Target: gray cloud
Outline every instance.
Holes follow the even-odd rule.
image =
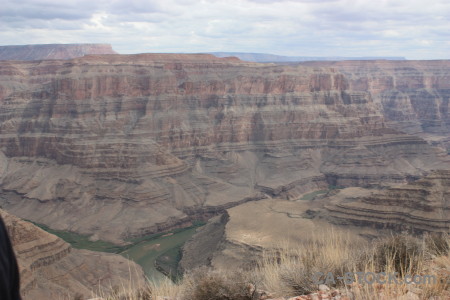
[[[265,52],[286,55],[323,56],[405,56],[409,58],[450,58],[450,40],[447,32],[450,27],[450,4],[445,0],[428,1],[424,0],[371,0],[277,0],[152,0],[117,0],[113,1],[99,0],[69,0],[62,3],[58,0],[4,0],[0,13],[0,37],[3,44],[42,43],[65,43],[88,42],[111,43],[116,50],[123,53],[152,52],[186,52],[231,51]]]
[[[2,4],[2,8],[0,11],[0,16],[24,20],[43,19],[49,20],[54,19],[79,20],[79,19],[90,18],[93,8],[92,2],[84,1],[80,1],[79,6],[74,2],[69,1],[62,3],[58,1],[20,1],[4,0]],[[80,9],[80,6],[85,7],[85,9]]]

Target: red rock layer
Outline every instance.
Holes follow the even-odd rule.
[[[207,216],[233,204],[264,198],[261,193],[292,198],[304,192],[304,186],[351,185],[379,184],[383,182],[402,182],[419,176],[429,169],[446,167],[446,153],[432,148],[422,139],[400,133],[386,126],[381,108],[374,100],[377,84],[369,88],[349,74],[336,68],[311,66],[280,66],[241,62],[235,58],[222,59],[203,54],[142,54],[138,55],[94,55],[67,61],[3,62],[0,66],[0,158],[4,167],[0,169],[1,186],[4,192],[0,203],[22,217],[48,224],[55,228],[72,230],[116,241],[131,236],[189,224],[193,219]],[[445,81],[446,72],[436,72],[437,82]]]
[[[343,73],[348,80],[349,88],[354,91],[370,92],[375,102],[381,104],[383,108],[383,114],[390,125],[407,132],[419,133],[421,132],[448,135],[450,124],[449,106],[450,92],[450,61],[435,60],[433,61],[356,61],[334,62],[314,62],[304,63],[305,66],[324,67],[329,67]]]

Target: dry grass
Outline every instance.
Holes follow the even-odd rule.
[[[271,291],[277,296],[292,296],[304,294],[317,290],[317,286],[313,276],[319,272],[326,274],[331,271],[335,276],[340,276],[354,269],[354,262],[353,261],[359,249],[364,246],[363,240],[356,240],[346,233],[337,230],[333,228],[329,228],[316,236],[301,246],[292,249],[289,245],[275,251],[267,251],[258,267],[258,271],[261,275],[264,289]]]
[[[318,286],[313,277],[316,272],[326,273],[331,272],[335,277],[344,276],[346,272],[398,273],[398,279],[403,282],[405,275],[434,275],[438,279],[436,283],[419,285],[397,284],[357,284],[345,285],[343,281],[336,280],[335,284],[328,285],[337,288],[356,299],[368,300],[383,299],[400,299],[409,292],[417,295],[422,299],[433,297],[437,299],[446,299],[450,293],[447,277],[450,273],[450,240],[448,236],[427,235],[420,239],[404,235],[397,235],[369,242],[362,239],[356,239],[346,233],[330,228],[316,236],[300,247],[290,247],[288,243],[279,249],[266,251],[256,269],[250,272],[233,270],[233,273],[202,268],[189,273],[177,284],[173,283],[168,279],[157,284],[150,282],[144,287],[126,287],[104,298],[110,300],[139,300],[160,299],[164,296],[181,300],[251,300],[258,299],[258,290],[267,291],[275,297],[285,297],[306,294],[317,291]]]
[[[174,283],[172,280],[166,277],[164,280],[157,282],[149,281],[148,286],[149,284],[149,288],[152,292],[152,295],[161,297],[165,296],[170,297],[175,299],[176,298],[180,297],[183,289],[183,285]]]
[[[229,272],[221,272],[204,268],[200,268],[186,275],[183,284],[184,285],[183,294],[183,299],[210,300],[252,300],[254,290],[250,282],[249,274],[241,271],[231,273]]]
[[[450,291],[450,238],[449,235],[442,235],[440,236],[429,236],[425,239],[427,246],[431,253],[432,257],[432,263],[427,265],[427,267],[425,267],[425,271],[430,274],[434,274],[437,278],[437,284],[427,285],[423,287],[423,293],[424,299],[428,299],[432,297],[438,297],[449,291]],[[450,299],[450,292],[447,295],[447,299]]]
[[[371,300],[380,299],[405,299],[405,295],[409,295],[413,294],[421,299],[450,299],[450,287],[445,277],[449,275],[450,272],[445,275],[440,272],[446,268],[450,268],[450,261],[449,257],[450,241],[448,235],[425,235],[421,238],[415,238],[411,236],[401,234],[387,237],[373,241],[366,250],[362,251],[360,257],[356,260],[357,271],[377,273],[383,272],[387,274],[391,274],[398,273],[398,284],[393,283],[389,284],[354,284],[350,287],[355,299]],[[437,282],[431,282],[419,284],[407,284],[406,281],[410,282],[412,278],[406,278],[405,275],[414,276],[426,276],[430,275],[435,277]],[[388,281],[388,276],[380,278]]]
[[[96,297],[106,300],[152,300],[166,297],[170,297],[172,299],[178,299],[181,294],[181,289],[183,285],[176,284],[172,282],[169,278],[165,278],[165,279],[157,282],[149,281],[142,286],[134,286],[127,284],[123,284],[119,286],[115,286],[104,289],[97,293]]]

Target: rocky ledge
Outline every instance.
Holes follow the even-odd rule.
[[[400,231],[406,230],[413,232],[437,232],[448,233],[450,229],[450,171],[446,170],[435,171],[423,178],[405,185],[401,185],[393,187],[380,191],[376,191],[358,188],[351,188],[345,189],[330,199],[331,203],[326,207],[331,217],[332,221],[342,224],[349,223],[359,225],[367,225],[377,227],[394,229]]]
[[[0,215],[4,220],[12,242],[18,261],[21,280],[21,293],[24,299],[74,299],[75,295],[89,297],[94,292],[102,291],[105,295],[115,286],[120,286],[132,283],[137,287],[144,285],[144,275],[140,266],[118,255],[75,249],[61,239],[44,231],[31,223],[22,220],[0,209]]]
[[[449,167],[446,150],[431,147],[424,139],[402,133],[387,126],[381,106],[375,100],[375,89],[366,89],[355,84],[353,75],[329,66],[284,66],[243,62],[236,58],[220,58],[204,54],[161,54],[115,55],[89,55],[71,60],[51,60],[27,62],[3,61],[0,68],[0,205],[19,216],[63,230],[69,230],[120,243],[126,238],[187,225],[202,215],[208,216],[240,203],[272,197],[294,200],[309,190],[325,188],[329,185],[354,186],[380,185],[393,182],[402,183],[418,178],[430,170]],[[396,74],[397,82],[410,80],[408,69],[416,75],[416,63],[401,62],[405,72]],[[433,73],[438,82],[444,82],[447,75],[445,63]],[[375,63],[378,69],[385,68],[383,63]]]

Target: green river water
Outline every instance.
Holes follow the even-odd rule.
[[[113,253],[119,254],[139,264],[143,269],[147,277],[157,281],[162,279],[166,276],[157,269],[156,264],[167,274],[170,274],[172,278],[177,276],[176,272],[180,256],[180,250],[183,245],[195,232],[197,228],[204,224],[198,224],[189,228],[179,229],[166,233],[146,236],[128,241],[132,244],[125,246],[118,246],[108,242],[100,241],[90,242],[88,236],[82,235],[76,233],[51,229],[44,225],[35,223],[34,224],[50,233],[54,234],[71,244],[74,248]]]
[[[155,264],[158,259],[158,265],[164,268],[165,271],[173,276],[176,276],[176,270],[180,256],[179,255],[179,251],[184,243],[195,233],[196,228],[191,228],[176,232],[168,235],[164,235],[157,238],[142,241],[135,244],[131,247],[120,253],[121,255],[130,259],[142,266],[146,275],[149,279],[158,280],[165,278],[163,274],[157,270]]]

